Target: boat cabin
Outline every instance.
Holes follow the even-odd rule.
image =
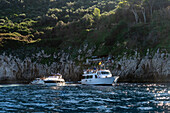
[[[53,78],[62,79],[62,76],[60,75],[54,75],[52,76],[47,77],[49,78]]]
[[[86,71],[85,71],[83,75],[83,79],[90,79],[101,78],[105,78],[112,77],[112,75],[110,71],[108,70],[88,70]]]

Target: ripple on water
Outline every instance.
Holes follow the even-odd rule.
[[[105,102],[103,101],[99,101],[91,99],[87,99],[89,100],[84,102],[87,103],[99,104],[103,104]]]
[[[111,99],[110,98],[104,99],[101,98],[101,100],[102,100],[106,102],[115,103],[116,102],[117,103],[121,102],[121,100]]]
[[[170,101],[169,102],[170,97],[169,89],[168,85],[150,84],[128,84],[130,83],[122,84],[121,83],[114,86],[98,86],[72,85],[68,85],[59,87],[57,86],[51,86],[25,85],[19,86],[15,85],[7,86],[0,86],[0,112],[13,112],[17,111],[26,112],[126,112],[147,111],[145,112],[152,111],[169,111]]]
[[[23,86],[23,84],[11,84],[9,85],[0,85],[0,87],[14,87],[19,86]]]
[[[132,98],[121,98],[121,100],[126,101],[132,100]]]
[[[62,101],[65,103],[76,104],[80,102],[81,101],[76,100],[72,100],[74,99],[70,100]]]
[[[130,109],[130,107],[124,106],[118,106],[119,108],[124,109]]]
[[[153,107],[139,107],[136,109],[141,110],[149,111],[147,110],[153,110]]]
[[[15,108],[19,108],[24,107],[22,105],[18,105],[14,103],[8,102],[0,102],[0,107],[8,107]]]

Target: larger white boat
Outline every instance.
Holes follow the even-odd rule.
[[[57,73],[58,74],[53,74],[53,75],[48,77],[44,79],[45,84],[50,85],[65,85],[65,80],[63,79],[61,74]]]
[[[103,70],[89,70],[85,71],[83,75],[82,74],[83,78],[81,81],[81,84],[98,85],[112,85],[117,82],[117,81],[119,77],[120,76],[112,76],[111,72],[109,70],[105,70],[105,69]]]

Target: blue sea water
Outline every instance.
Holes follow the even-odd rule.
[[[114,86],[92,86],[77,84],[70,84],[63,86],[59,86],[37,85],[24,85],[18,84],[4,85],[0,85],[0,112],[57,112],[101,112],[101,113],[106,112],[156,112],[154,111],[161,112],[170,112],[170,84],[149,84],[143,83],[139,84],[131,83],[119,83]]]

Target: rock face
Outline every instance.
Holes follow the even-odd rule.
[[[160,53],[159,49],[153,56],[151,56],[147,53],[145,57],[141,58],[140,58],[138,54],[136,54],[132,57],[128,58],[124,57],[119,61],[113,62],[115,63],[117,67],[111,72],[116,74],[120,76],[120,80],[122,81],[133,82],[170,82],[170,58],[168,53]]]
[[[15,81],[20,80],[29,81],[37,77],[42,77],[47,76],[52,73],[56,73],[58,72],[62,74],[64,79],[67,81],[76,81],[80,80],[81,75],[83,71],[83,67],[78,65],[76,65],[75,61],[73,61],[69,58],[70,56],[69,54],[62,52],[57,54],[49,55],[45,54],[44,51],[40,51],[40,52],[35,54],[31,57],[27,57],[23,60],[20,59],[15,56],[9,55],[4,54],[0,55],[0,81],[10,81],[14,80]],[[128,58],[126,55],[122,58],[116,61],[113,61],[106,64],[110,67],[110,69],[114,75],[118,75],[120,76],[120,80],[118,81],[133,82],[170,82],[170,57],[169,59],[170,54],[166,53],[162,53],[158,50],[153,56],[149,55],[149,49],[148,52],[145,57],[138,57],[140,56],[136,51],[135,55]],[[54,61],[47,65],[39,62],[40,60],[45,58],[48,59],[52,57],[53,59],[57,59],[59,60]],[[35,61],[31,60],[33,59],[37,59]],[[113,67],[114,64],[114,69]]]
[[[80,66],[76,66],[74,61],[68,60],[68,55],[66,54],[62,54],[59,61],[57,62],[52,62],[52,63],[48,65],[46,64],[38,63],[38,60],[40,60],[43,58],[47,58],[51,56],[47,55],[42,51],[34,55],[31,56],[33,56],[32,58],[28,58],[28,57],[23,60],[20,59],[10,55],[9,56],[5,55],[5,53],[2,55],[0,55],[0,81],[8,81],[17,80],[29,81],[37,77],[43,77],[47,76],[52,73],[56,73],[58,72],[62,74],[64,79],[67,81],[76,81],[81,76],[79,76],[81,72]],[[33,62],[32,60],[33,58],[37,60]],[[56,58],[58,57],[54,55],[53,57]]]

